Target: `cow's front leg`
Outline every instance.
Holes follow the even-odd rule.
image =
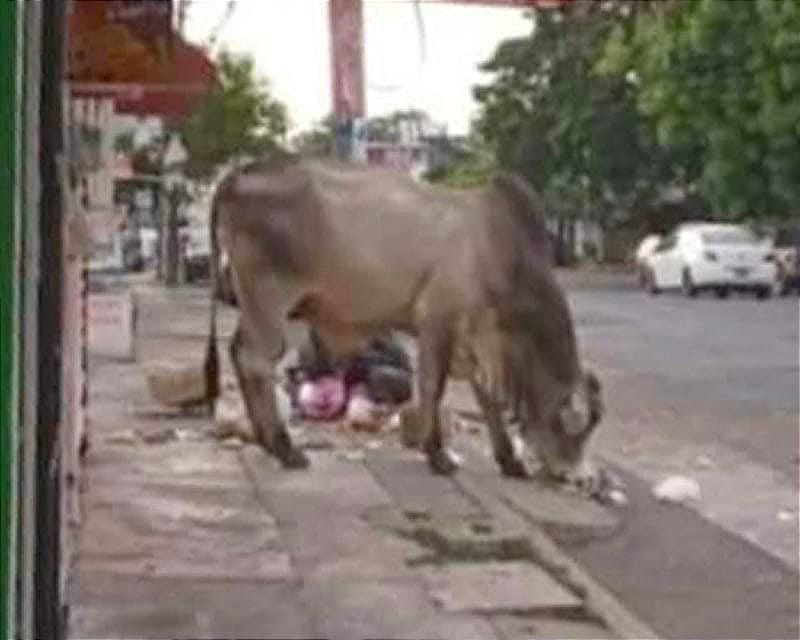
[[[469,377],[470,385],[477,402],[480,407],[486,421],[494,456],[503,474],[509,477],[522,478],[528,478],[530,474],[523,463],[514,450],[502,412],[497,400],[491,396],[475,378],[475,374],[473,372]]]
[[[279,348],[266,359],[247,337],[246,333],[240,325],[234,333],[230,346],[230,353],[239,384],[256,439],[264,448],[277,457],[285,468],[290,469],[306,468],[309,463],[307,456],[293,445],[285,425],[278,414],[275,387],[275,367],[281,355]]]
[[[417,380],[419,396],[419,411],[423,435],[422,446],[428,458],[430,467],[435,474],[450,475],[456,471],[458,465],[444,447],[439,408],[449,370],[453,344],[452,325],[445,320],[427,322],[420,332]]]

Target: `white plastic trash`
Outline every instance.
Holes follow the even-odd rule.
[[[654,497],[663,502],[681,503],[699,501],[701,493],[699,483],[692,478],[686,476],[676,475],[668,477],[656,485],[653,490]]]

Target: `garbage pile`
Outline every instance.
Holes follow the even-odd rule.
[[[311,339],[299,352],[297,365],[287,369],[284,388],[291,403],[292,421],[340,422],[356,431],[376,432],[412,397],[413,371],[409,356],[398,342],[390,335],[378,337],[356,356],[344,362],[333,362],[320,342],[311,333]]]

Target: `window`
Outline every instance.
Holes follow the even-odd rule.
[[[670,250],[676,246],[677,242],[677,233],[672,233],[662,239],[656,249],[656,251],[661,252]]]
[[[758,244],[758,239],[752,232],[747,229],[735,227],[724,228],[705,231],[701,234],[703,242],[710,245],[754,244]]]

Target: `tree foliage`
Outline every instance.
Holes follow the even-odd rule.
[[[688,0],[666,11],[640,16],[630,31],[617,27],[608,41],[600,69],[604,74],[630,74],[638,79],[637,108],[654,121],[659,144],[680,153],[687,177],[697,180],[698,187],[718,215],[734,218],[769,216],[797,211],[800,193],[800,4],[795,0]]]
[[[492,146],[500,164],[525,176],[543,193],[555,211],[568,216],[579,215],[605,221],[612,212],[630,208],[633,204],[650,195],[655,183],[668,177],[665,173],[667,168],[646,121],[637,111],[632,87],[622,75],[598,75],[594,68],[609,35],[618,24],[633,19],[627,3],[570,3],[561,9],[551,9],[535,12],[535,25],[529,37],[505,41],[481,68],[495,75],[492,83],[475,89],[475,96],[481,105],[478,132]]]
[[[622,0],[576,0],[561,7],[534,11],[531,35],[502,42],[481,69],[492,75],[491,81],[474,89],[481,110],[475,130],[492,149],[499,164],[525,176],[542,192],[556,214],[594,218],[603,223],[643,210],[668,191],[697,194],[712,205],[713,214],[728,217],[787,215],[798,209],[800,156],[800,4],[795,0],[656,0],[649,2]]]
[[[309,156],[329,156],[333,153],[335,142],[335,120],[333,115],[328,115],[310,129],[299,133],[293,136],[291,143],[292,148],[302,155]]]
[[[288,121],[286,107],[273,97],[266,82],[255,77],[253,58],[245,55],[237,55],[222,51],[218,58],[219,83],[211,93],[197,108],[182,127],[182,135],[188,156],[187,173],[194,177],[209,178],[219,166],[238,158],[258,156],[273,147],[285,137]]]

